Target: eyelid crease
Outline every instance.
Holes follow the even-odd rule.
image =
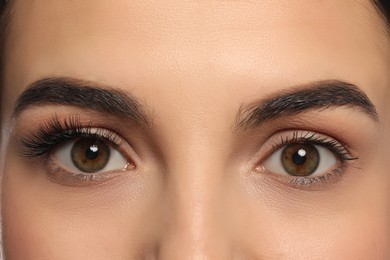
[[[299,130],[294,130],[292,137],[286,136],[283,140],[283,136],[280,136],[281,140],[279,144],[272,146],[274,152],[278,150],[284,146],[292,143],[309,144],[318,145],[327,148],[340,156],[342,160],[354,160],[359,158],[348,156],[352,153],[350,147],[346,144],[331,137],[309,131],[304,131],[300,132]]]
[[[325,134],[319,133],[313,131],[292,129],[294,130],[285,130],[281,132],[276,133],[269,139],[272,144],[270,153],[273,153],[281,148],[286,145],[293,143],[309,144],[318,145],[322,146],[330,150],[340,156],[340,159],[345,160],[354,160],[359,158],[350,155],[353,153],[349,145],[343,142]],[[271,155],[268,153],[267,157]],[[278,139],[280,140],[273,140]]]

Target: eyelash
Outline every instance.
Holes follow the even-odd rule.
[[[93,138],[110,144],[113,148],[117,148],[119,145],[118,139],[113,132],[100,129],[94,132],[93,131],[92,123],[88,123],[85,127],[77,116],[66,118],[61,124],[61,120],[56,116],[51,119],[51,120],[44,124],[35,132],[30,132],[26,137],[21,139],[21,142],[24,148],[21,155],[30,158],[35,158],[49,155],[52,150],[57,146],[65,142],[79,138]]]
[[[69,172],[51,158],[53,151],[60,145],[70,141],[85,138],[91,138],[106,143],[115,149],[120,150],[121,146],[120,138],[113,132],[108,130],[92,127],[92,121],[86,124],[81,122],[80,118],[76,116],[69,117],[62,120],[55,116],[37,130],[29,132],[26,137],[21,139],[22,148],[21,155],[31,159],[38,159],[38,162],[45,164],[48,170],[48,177],[55,182],[68,186],[85,186],[93,183],[97,184],[116,176],[120,176],[121,172],[82,173],[77,173]],[[133,161],[131,159],[123,170],[133,168]]]
[[[31,131],[26,137],[21,139],[23,149],[21,155],[28,158],[42,158],[46,161],[50,156],[52,151],[59,145],[68,141],[83,138],[93,138],[103,142],[107,143],[116,149],[120,146],[119,138],[111,131],[100,129],[93,131],[92,122],[85,124],[81,123],[80,117],[74,116],[61,120],[56,116],[36,130],[35,132]],[[359,158],[351,156],[351,150],[349,146],[330,137],[310,131],[293,130],[292,133],[281,135],[279,140],[274,142],[267,157],[268,157],[286,145],[291,144],[306,144],[322,146],[330,150],[337,158],[341,165],[327,173],[312,177],[280,177],[281,181],[289,185],[297,188],[317,186],[338,180],[342,174],[349,161],[357,160]],[[74,179],[75,178],[85,182],[91,181],[97,175],[81,174],[72,174]],[[58,165],[55,171],[60,172]]]
[[[283,147],[290,144],[308,144],[321,146],[330,150],[334,154],[341,165],[333,169],[329,172],[313,177],[281,177],[282,181],[293,187],[300,188],[305,187],[320,186],[324,184],[338,180],[338,177],[341,177],[343,172],[346,167],[348,162],[358,160],[358,157],[353,157],[350,147],[346,144],[324,135],[309,131],[293,130],[292,134],[285,135],[281,135],[279,141],[272,145],[271,153],[268,154],[267,158],[274,153]]]

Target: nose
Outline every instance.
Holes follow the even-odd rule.
[[[224,177],[216,163],[202,157],[202,164],[194,164],[193,160],[182,160],[174,165],[169,174],[165,201],[166,209],[164,215],[164,223],[159,244],[159,255],[158,259],[192,259],[196,260],[217,259],[230,259],[231,254],[230,250],[228,220],[226,212],[223,205],[223,181]]]
[[[217,259],[229,259],[229,246],[228,248],[226,237],[223,236],[218,224],[211,220],[210,213],[206,213],[203,209],[195,207],[192,212],[184,213],[185,212],[177,213],[173,216],[166,229],[160,242],[159,259],[192,259],[196,260]]]

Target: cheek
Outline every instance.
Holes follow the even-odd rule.
[[[8,210],[4,215],[4,226],[5,224],[4,237],[5,255],[10,259],[73,259],[109,259],[116,256],[124,251],[119,250],[124,239],[119,232],[113,233],[113,228],[103,223],[98,225],[91,219],[84,218],[72,223],[68,220],[64,219],[58,215],[52,214],[50,216],[44,212],[28,212],[25,210],[17,212],[16,208],[8,206]],[[26,205],[19,205],[19,208],[24,207],[26,210]]]
[[[252,249],[257,247],[258,255],[268,252],[268,258],[274,259],[389,259],[390,255],[389,245],[390,241],[390,231],[388,222],[383,215],[373,215],[368,219],[364,219],[353,216],[337,218],[338,216],[324,216],[303,221],[295,222],[288,218],[279,218],[280,224],[276,225],[271,224],[267,225],[263,225],[261,230],[254,225],[250,235],[251,239],[247,243]]]
[[[245,243],[251,249],[255,248],[258,256],[265,252],[270,252],[265,259],[389,259],[390,255],[390,196],[388,185],[390,180],[378,171],[368,171],[361,175],[355,172],[351,172],[351,177],[345,182],[339,183],[332,189],[320,191],[295,192],[291,190],[285,195],[281,189],[265,189],[263,184],[259,193],[255,185],[252,190],[254,200],[239,211],[245,212],[245,224],[251,228],[240,230],[239,237],[245,238]]]
[[[322,257],[325,256],[330,259],[387,259],[390,255],[388,244],[390,243],[389,232],[389,228],[383,228],[387,225],[380,216],[372,216],[369,221],[353,217],[340,222],[335,225],[329,225],[324,227],[316,233],[312,234],[312,241],[317,241],[318,244],[322,245],[317,252],[322,252]],[[315,251],[311,256],[316,255]]]
[[[2,211],[4,251],[7,259],[55,260],[66,259],[137,259],[152,247],[147,241],[153,241],[154,233],[159,228],[153,223],[159,223],[153,218],[145,219],[145,212],[150,210],[144,205],[151,205],[150,201],[141,198],[129,204],[130,193],[123,194],[128,204],[123,204],[119,194],[114,194],[108,190],[104,192],[70,192],[63,187],[52,183],[32,170],[28,173],[28,167],[22,166],[9,158],[5,166],[3,184]]]
[[[11,259],[47,259],[52,255],[53,251],[59,250],[61,252],[66,245],[58,246],[56,241],[61,240],[61,236],[66,236],[64,230],[60,230],[63,225],[59,225],[54,231],[52,226],[53,218],[43,210],[41,206],[42,202],[32,191],[30,186],[25,189],[24,182],[18,177],[23,174],[18,167],[6,167],[4,172],[2,206],[3,235],[5,255]]]
[[[389,250],[390,238],[389,205],[384,192],[378,184],[378,189],[383,192],[378,192],[372,191],[371,195],[364,195],[364,193],[356,194],[355,199],[355,204],[351,203],[351,207],[344,210],[334,216],[322,216],[322,220],[317,232],[311,232],[312,240],[322,244],[324,255],[329,255],[329,259],[388,259],[390,256],[390,248]]]
[[[335,257],[340,257],[344,259],[388,259],[390,256],[390,251],[389,247],[390,241],[390,234],[389,221],[384,219],[384,215],[371,216],[369,220],[349,226],[349,229],[342,230],[339,235],[335,238],[336,240],[332,251]]]
[[[69,258],[70,252],[82,252],[82,250],[73,251],[81,241],[79,236],[73,236],[72,234],[77,226],[77,221],[72,224],[69,218],[61,217],[59,212],[50,210],[45,206],[47,201],[39,195],[42,192],[35,190],[33,181],[29,187],[19,176],[24,175],[19,168],[6,167],[4,173],[2,206],[4,251],[7,258],[12,259],[64,259]]]

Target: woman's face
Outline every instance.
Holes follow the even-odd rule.
[[[390,162],[388,156],[390,152],[390,47],[385,25],[373,4],[367,0],[289,1],[109,1],[99,0],[65,1],[17,1],[13,4],[5,59],[2,125],[2,207],[4,251],[7,259],[331,259],[386,259],[390,257]]]

